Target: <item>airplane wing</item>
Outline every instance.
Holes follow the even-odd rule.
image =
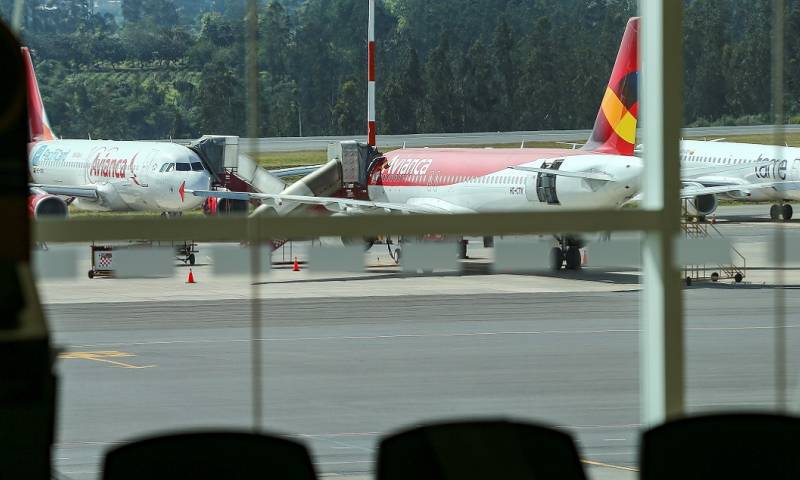
[[[719,185],[710,187],[698,185],[686,187],[681,190],[681,198],[689,198],[700,195],[718,194],[727,193],[740,192],[749,197],[751,190],[766,188],[791,187],[796,187],[800,186],[800,182],[796,181],[772,181],[767,182],[740,184]]]
[[[380,202],[332,197],[320,197],[293,195],[271,194],[239,192],[215,191],[193,191],[187,190],[187,192],[199,197],[207,198],[212,197],[217,198],[243,201],[258,200],[267,205],[279,206],[286,202],[292,202],[309,205],[319,205],[334,213],[362,214],[379,213],[422,213],[426,214],[435,213],[457,213],[452,210],[448,210],[446,205],[440,205],[420,200],[409,203],[402,203]]]
[[[521,166],[511,166],[510,169],[535,173],[539,173],[572,178],[577,178],[591,180],[608,181],[612,181],[615,179],[611,175],[601,172],[574,172],[551,169],[546,169]]]
[[[290,167],[286,168],[273,170],[269,170],[269,173],[279,178],[294,177],[301,176],[305,176],[315,171],[324,165],[309,165],[307,166]]]
[[[31,184],[30,188],[44,192],[48,194],[69,197],[93,199],[98,199],[98,193],[96,187],[92,186],[81,186],[55,185]]]

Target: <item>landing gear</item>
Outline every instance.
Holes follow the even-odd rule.
[[[552,248],[550,257],[551,267],[554,271],[560,271],[563,267],[567,270],[580,270],[582,262],[580,248],[582,247],[580,240],[568,237],[562,237],[558,239],[560,246]]]
[[[780,221],[778,220],[790,221],[793,216],[793,207],[789,204],[773,204],[770,209],[770,216],[773,221]]]
[[[468,258],[467,253],[468,240],[460,240],[458,244],[458,258],[462,260]]]
[[[781,206],[776,204],[773,204],[770,209],[770,216],[773,221],[776,221],[780,219],[781,211]]]
[[[579,270],[581,267],[581,255],[580,250],[576,247],[569,247],[565,255],[566,265],[566,270]]]
[[[564,261],[564,257],[563,250],[558,247],[554,247],[551,251],[551,266],[552,270],[556,271],[560,271],[563,265]]]

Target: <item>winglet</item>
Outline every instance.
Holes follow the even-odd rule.
[[[56,138],[49,124],[40,92],[29,49],[26,47],[22,47],[22,52],[26,75],[26,81],[28,93],[28,106],[30,143],[46,140],[55,140]]]

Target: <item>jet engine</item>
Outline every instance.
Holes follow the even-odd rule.
[[[686,203],[687,215],[693,217],[704,217],[713,214],[718,206],[718,200],[716,194],[703,194],[705,195],[700,195],[690,198]]]
[[[67,202],[62,198],[54,195],[44,194],[34,194],[29,196],[29,213],[32,218],[59,218],[64,219],[68,217],[69,211]]]

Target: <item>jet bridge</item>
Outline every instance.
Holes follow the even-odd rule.
[[[208,135],[193,142],[188,146],[199,155],[208,171],[213,175],[215,188],[222,188],[233,191],[243,191],[261,193],[280,193],[286,186],[282,180],[269,173],[266,169],[260,167],[254,159],[241,153],[239,148],[240,140],[237,136],[212,136]],[[217,211],[244,213],[248,211],[246,202],[239,202],[228,200],[221,200]]]
[[[368,172],[381,156],[373,147],[359,141],[345,141],[329,145],[327,163],[287,187],[283,181],[260,166],[250,157],[240,153],[240,138],[235,136],[204,136],[188,146],[201,157],[206,168],[214,178],[214,187],[233,191],[319,197],[340,196],[344,198],[367,199]],[[315,208],[289,201],[275,205],[260,205],[253,214],[273,214],[284,215],[298,213]],[[220,200],[218,211],[233,213],[243,213],[247,211],[247,202],[227,200]]]
[[[327,163],[286,188],[281,193],[285,195],[320,197],[327,197],[334,196],[346,198],[367,199],[368,174],[377,159],[382,157],[372,146],[352,140],[329,145]],[[306,212],[314,208],[307,205],[286,201],[276,206],[268,205],[263,205],[257,208],[254,215],[271,214],[285,215]]]

